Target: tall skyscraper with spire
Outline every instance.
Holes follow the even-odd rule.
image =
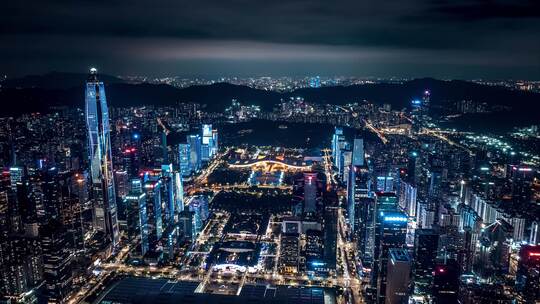
[[[86,121],[88,132],[88,148],[91,178],[91,192],[93,201],[94,217],[94,227],[104,232],[107,237],[111,239],[113,245],[117,245],[119,238],[119,232],[113,171],[111,149],[109,118],[105,92],[104,84],[98,80],[96,68],[92,68],[86,84],[85,111]]]

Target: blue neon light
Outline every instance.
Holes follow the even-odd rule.
[[[407,217],[399,216],[385,216],[384,219],[385,222],[407,222]]]

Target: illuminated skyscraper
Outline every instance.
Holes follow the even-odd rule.
[[[162,195],[163,201],[165,208],[165,214],[164,212],[166,222],[165,226],[174,224],[176,212],[177,203],[175,199],[175,181],[173,169],[172,164],[167,165],[162,165],[161,177],[160,178],[162,181]]]
[[[334,160],[334,165],[336,165],[337,166],[340,154],[340,142],[344,141],[343,129],[340,127],[335,127],[335,131],[333,135],[332,142],[332,156]]]
[[[175,172],[174,175],[174,195],[175,203],[177,212],[180,212],[184,210],[184,194],[183,183],[181,175],[179,172]]]
[[[11,167],[9,170],[10,179],[11,181],[11,185],[12,189],[16,189],[16,185],[22,181],[24,173],[24,169],[21,167]]]
[[[45,283],[45,294],[47,297],[47,303],[68,303],[65,300],[69,293],[72,286],[73,277],[72,272],[72,261],[73,257],[67,247],[68,241],[68,235],[66,230],[59,220],[53,219],[40,228],[40,234],[43,252],[43,276]]]
[[[533,221],[531,224],[529,240],[529,244],[534,245],[536,245],[540,243],[540,232],[539,225],[538,221]]]
[[[338,152],[336,157],[336,161],[335,165],[336,165],[339,176],[342,178],[345,171],[346,158],[351,161],[348,163],[352,163],[352,155],[351,150],[350,143],[344,140],[339,142],[338,146]]]
[[[189,176],[191,173],[192,169],[191,168],[190,155],[191,148],[189,143],[181,143],[178,148],[179,152],[179,165],[182,176]]]
[[[208,197],[201,195],[192,197],[190,201],[188,206],[189,210],[193,212],[195,226],[193,228],[197,235],[204,227],[204,225],[209,216],[208,203]]]
[[[128,177],[131,178],[138,175],[139,174],[139,170],[140,162],[139,152],[136,148],[132,147],[130,148],[126,148],[123,152],[122,162],[122,166],[121,167],[128,173]]]
[[[148,219],[149,235],[149,243],[151,244],[160,239],[162,235],[164,229],[163,218],[163,211],[164,203],[162,193],[163,184],[162,186],[162,180],[158,178],[152,178],[151,180],[147,180],[144,185],[144,189],[146,194],[147,200],[146,204],[147,208]]]
[[[415,294],[425,295],[430,294],[433,282],[433,273],[436,263],[437,251],[439,238],[439,234],[433,229],[416,229],[415,233],[414,250],[414,262],[413,273]]]
[[[356,166],[363,166],[364,164],[364,144],[363,139],[359,138],[355,138],[354,140],[353,149],[352,164]]]
[[[202,153],[201,136],[197,135],[188,135],[187,138],[187,143],[189,144],[190,150],[189,159],[191,170],[196,172],[200,170],[201,166],[202,158]]]
[[[184,210],[179,213],[179,227],[180,231],[182,234],[182,239],[186,241],[193,242],[196,238],[196,232],[194,228],[196,224],[195,221],[194,212],[188,210]]]
[[[211,158],[213,151],[213,142],[212,129],[212,125],[210,124],[203,124],[202,129],[202,141],[201,152],[202,160],[207,161]]]
[[[139,252],[142,256],[149,250],[148,237],[149,232],[148,229],[148,221],[146,205],[147,203],[146,194],[141,192],[132,191],[125,197],[124,201],[126,205],[127,213],[126,218],[128,239],[134,240],[140,235],[140,244],[141,248]]]
[[[337,222],[338,216],[338,212],[337,208],[331,207],[326,207],[324,211],[324,250],[323,254],[325,265],[328,269],[334,269],[334,271],[336,267],[337,247],[337,242],[338,226]]]
[[[385,303],[391,304],[398,303],[407,303],[410,279],[411,259],[406,249],[391,248],[388,253],[387,274],[387,281]]]
[[[400,183],[400,191],[399,202],[400,206],[409,216],[414,217],[416,216],[417,208],[417,187],[411,183],[407,181],[401,180]]]
[[[401,248],[405,247],[408,220],[406,214],[398,210],[397,198],[394,193],[377,193],[376,198],[374,215],[373,244],[373,266],[371,274],[372,278],[371,286],[377,289],[377,295],[375,301],[378,303],[384,303],[386,292],[388,253],[389,248]]]
[[[349,172],[349,176],[347,185],[348,199],[347,204],[348,218],[353,232],[356,232],[358,219],[357,214],[357,207],[360,203],[363,198],[368,198],[370,189],[369,172],[368,168],[364,166],[358,166],[352,165]]]
[[[218,139],[218,130],[214,129],[213,131],[212,129],[212,148],[211,152],[213,156],[214,155],[218,152],[219,148]]]
[[[350,176],[350,173],[352,161],[353,154],[352,156],[352,151],[343,151],[342,156],[343,154],[343,168],[342,177],[343,181],[347,184]]]
[[[376,191],[387,192],[393,192],[394,190],[394,177],[389,174],[383,174],[385,175],[381,175],[377,176]]]
[[[104,85],[97,77],[97,70],[92,68],[86,84],[85,106],[86,121],[88,132],[88,148],[92,186],[92,197],[94,205],[94,222],[95,228],[104,231],[107,236],[111,239],[114,245],[118,244],[119,234],[115,191],[113,175],[110,135],[109,117]]]
[[[316,213],[317,179],[317,173],[304,173],[304,202],[305,200],[304,211],[306,213]]]

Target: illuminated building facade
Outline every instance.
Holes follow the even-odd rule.
[[[108,238],[112,241],[113,245],[117,245],[119,238],[119,229],[117,217],[116,195],[113,174],[110,134],[109,116],[104,84],[98,80],[96,69],[91,69],[86,85],[85,113],[88,132],[88,148],[92,186],[91,196],[94,204],[94,225],[96,229],[103,231]]]
[[[390,209],[378,209],[376,215],[376,224],[374,242],[374,259],[372,273],[372,286],[377,289],[375,302],[380,303],[385,303],[387,279],[387,269],[389,254],[389,250],[392,248],[401,248],[405,247],[408,220],[406,214],[402,212]]]
[[[409,292],[411,261],[408,251],[406,249],[392,248],[389,251],[389,256],[387,266],[387,282],[385,300],[385,304],[390,304],[407,303]]]

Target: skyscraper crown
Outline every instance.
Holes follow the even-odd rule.
[[[98,81],[97,74],[98,73],[97,69],[92,67],[91,69],[90,67],[90,72],[88,77],[88,81],[91,82],[96,82]]]

